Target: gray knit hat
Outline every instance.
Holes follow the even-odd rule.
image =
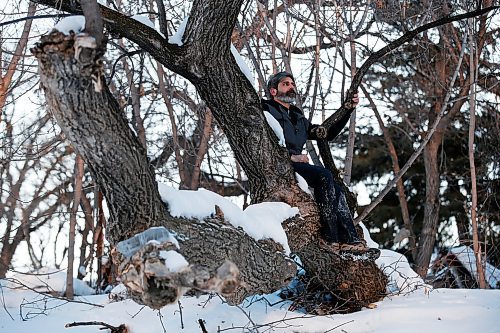
[[[267,88],[269,93],[271,88],[277,88],[280,81],[285,78],[288,77],[292,79],[295,82],[293,75],[291,73],[284,71],[283,71],[275,74],[270,77],[267,83]]]

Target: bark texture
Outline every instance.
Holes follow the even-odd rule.
[[[316,296],[319,294],[328,294],[333,297],[332,306],[337,308],[339,312],[346,311],[350,312],[357,311],[371,303],[378,301],[385,296],[386,285],[388,281],[386,276],[382,273],[374,261],[366,260],[360,257],[347,254],[341,255],[327,251],[318,252],[318,244],[310,243],[300,251],[299,256],[304,259],[304,267],[307,272],[311,272],[308,276],[308,281],[310,290],[308,294],[312,294]],[[312,313],[325,314],[325,309],[318,311],[321,307],[321,301],[316,300],[314,307],[304,304],[307,311]],[[315,289],[320,292],[312,293],[311,291]],[[326,313],[330,313],[327,309]]]
[[[84,158],[104,192],[110,212],[108,227],[108,238],[112,244],[129,238],[139,232],[155,226],[165,226],[168,230],[177,233],[180,244],[179,251],[193,267],[191,273],[202,276],[193,285],[185,284],[185,288],[213,289],[228,295],[229,299],[238,302],[247,295],[275,290],[282,286],[295,275],[295,266],[288,261],[276,245],[270,242],[257,243],[245,233],[219,221],[188,221],[171,217],[160,197],[145,151],[129,127],[115,100],[111,96],[104,85],[100,91],[95,91],[99,81],[95,76],[102,76],[100,60],[92,56],[93,49],[80,50],[90,62],[75,59],[75,49],[79,45],[78,38],[89,38],[85,36],[66,36],[58,31],[44,37],[32,51],[40,62],[41,85],[45,93],[48,107],[75,148]],[[150,246],[133,258],[126,258],[117,254],[113,257],[120,263],[120,273],[128,273],[129,286],[138,302],[157,308],[170,302],[185,292],[166,282],[171,279],[161,274],[157,275],[145,265],[146,259],[157,258],[159,251],[169,248],[169,244],[163,244],[157,247]],[[225,265],[226,261],[235,262],[239,270],[228,279],[217,283],[217,270]]]
[[[215,290],[221,292],[231,301],[237,303],[246,295],[275,291],[294,276],[295,268],[284,256],[279,246],[272,241],[256,242],[243,232],[223,223],[222,218],[203,221],[185,220],[171,217],[161,200],[144,149],[134,135],[104,83],[99,55],[95,49],[79,48],[79,38],[89,38],[84,36],[66,36],[54,31],[43,39],[32,51],[40,61],[41,83],[47,97],[47,103],[65,134],[89,165],[103,191],[112,214],[107,228],[110,241],[114,244],[150,227],[163,226],[176,233],[180,243],[179,251],[191,265],[185,270],[172,274],[162,269],[161,251],[173,249],[173,245],[167,242],[157,245],[147,245],[128,259],[116,252],[114,258],[120,266],[119,271],[136,301],[157,308],[173,301],[188,289]],[[378,300],[385,291],[386,278],[372,262],[340,257],[319,247],[319,213],[311,197],[300,190],[296,184],[287,151],[278,145],[277,139],[265,121],[257,93],[241,72],[230,52],[229,41],[242,1],[227,2],[219,0],[194,2],[181,47],[169,44],[155,31],[104,6],[100,9],[113,32],[119,33],[137,43],[166,67],[187,78],[193,83],[227,136],[238,160],[248,177],[253,201],[282,201],[299,208],[301,215],[283,223],[293,253],[298,253],[310,277],[320,277],[323,290],[334,291],[342,288],[350,291],[342,298],[343,305],[352,302],[364,305]],[[67,0],[58,5],[64,10],[79,12]],[[366,274],[374,279],[373,284],[363,278]],[[55,1],[39,0],[45,4]]]

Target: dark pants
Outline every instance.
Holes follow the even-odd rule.
[[[346,201],[345,195],[340,186],[334,179],[330,171],[324,168],[304,163],[291,162],[294,170],[305,179],[309,186],[314,189],[314,195],[320,211],[320,216],[322,227],[322,234],[326,241],[338,243],[347,243],[352,244],[360,241],[354,226],[351,214]]]

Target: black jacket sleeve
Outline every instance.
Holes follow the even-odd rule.
[[[340,133],[344,128],[349,120],[352,113],[352,111],[343,116],[339,121],[329,128],[327,136],[327,140],[330,141],[334,140]]]

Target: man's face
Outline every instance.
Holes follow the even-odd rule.
[[[277,87],[278,88],[273,88],[271,89],[271,93],[274,98],[286,103],[291,103],[295,102],[297,93],[296,90],[295,86],[295,82],[289,77],[284,77],[279,83]]]

